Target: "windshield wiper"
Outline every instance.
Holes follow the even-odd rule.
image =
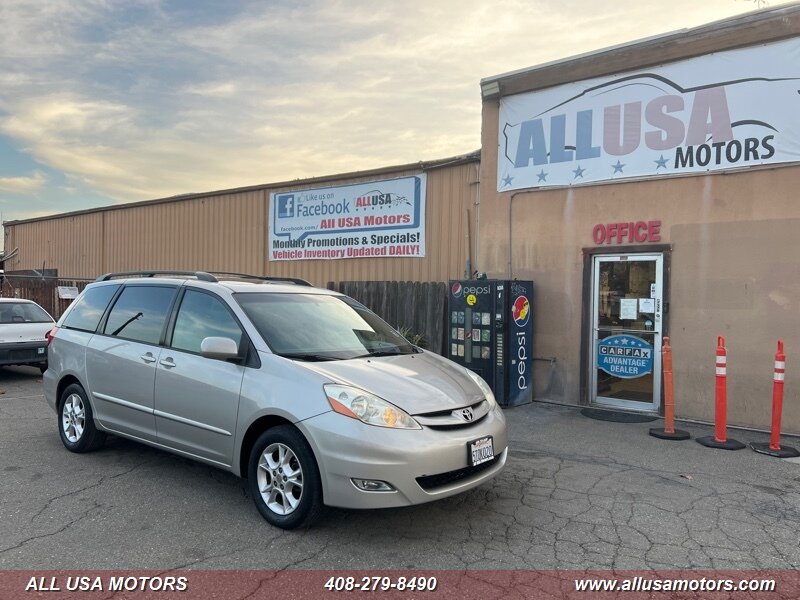
[[[361,358],[390,356],[411,354],[418,353],[415,349],[409,352],[401,351],[398,349],[394,350],[373,350],[365,354],[359,355],[352,357],[354,359]]]
[[[323,354],[309,353],[280,353],[279,355],[286,358],[299,360],[310,361],[328,361],[341,360],[337,357]]]

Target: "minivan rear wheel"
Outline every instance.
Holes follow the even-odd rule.
[[[248,484],[251,495],[260,513],[270,524],[285,529],[291,529],[310,526],[319,516],[323,507],[319,471],[310,446],[300,432],[290,425],[280,425],[267,430],[256,440],[250,455],[248,470]]]
[[[98,430],[94,423],[93,414],[84,389],[78,384],[71,384],[65,388],[60,397],[58,415],[60,437],[65,447],[72,452],[79,453],[89,452],[100,448],[106,440],[106,434]]]

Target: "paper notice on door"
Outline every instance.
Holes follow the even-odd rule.
[[[638,303],[638,299],[634,298],[628,299],[623,297],[620,301],[620,319],[625,320],[636,320],[638,317],[637,309]]]
[[[655,299],[651,298],[639,298],[639,312],[644,313],[651,313],[651,314],[655,312]]]

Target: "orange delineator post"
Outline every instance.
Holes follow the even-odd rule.
[[[650,430],[650,435],[661,439],[678,440],[684,440],[690,438],[689,432],[674,429],[674,396],[672,362],[672,350],[670,344],[669,337],[665,336],[663,341],[662,350],[662,368],[664,391],[664,429],[655,428]]]
[[[717,443],[725,443],[727,440],[727,374],[726,370],[727,362],[727,352],[725,346],[725,340],[723,336],[718,336],[717,340],[716,359],[715,422],[715,433],[714,438]]]
[[[697,438],[697,442],[708,447],[730,450],[737,450],[742,449],[746,446],[737,440],[727,438],[727,351],[725,345],[725,340],[724,336],[717,336],[717,342],[715,368],[715,418],[714,435]]]
[[[784,387],[785,365],[785,358],[783,341],[778,339],[775,361],[773,381],[772,416],[772,424],[769,448],[774,451],[780,450],[780,435]]]
[[[782,340],[778,340],[774,366],[772,405],[772,419],[770,440],[769,444],[759,443],[750,443],[751,448],[757,452],[781,458],[799,457],[800,453],[794,448],[780,445],[780,436],[784,390],[785,364],[784,344]]]
[[[662,361],[664,384],[665,403],[664,432],[671,434],[675,433],[674,426],[674,399],[672,363],[672,353],[669,338],[665,336],[662,348]]]

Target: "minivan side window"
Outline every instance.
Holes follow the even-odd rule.
[[[103,332],[107,335],[155,345],[160,342],[161,334],[175,296],[177,289],[172,287],[136,285],[125,287],[110,312]]]
[[[243,333],[239,325],[222,302],[218,299],[205,293],[187,290],[181,303],[175,323],[171,347],[178,350],[182,350],[199,354],[202,340],[207,337],[224,337],[232,339],[240,348]]]
[[[70,306],[69,311],[65,316],[61,326],[66,328],[86,331],[94,333],[111,299],[120,287],[119,285],[105,285],[86,289],[82,295]]]

